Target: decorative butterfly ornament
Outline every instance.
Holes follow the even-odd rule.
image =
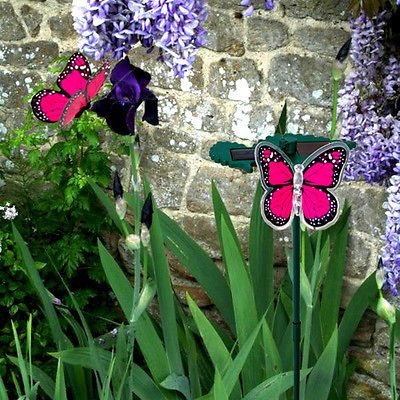
[[[88,61],[82,53],[76,52],[70,58],[66,66],[58,78],[56,83],[61,90],[57,91],[49,89],[42,90],[35,94],[31,100],[31,104],[34,115],[41,121],[50,123],[59,122],[59,127],[64,128],[76,117],[89,107],[91,101],[98,93],[104,83],[110,68],[109,64],[105,63],[97,73],[92,75]]]
[[[336,197],[329,189],[334,189],[340,184],[349,153],[349,148],[343,142],[334,142],[323,146],[309,156],[303,163],[294,165],[291,161],[278,147],[266,142],[260,142],[255,149],[255,160],[261,175],[261,182],[265,192],[261,200],[261,209],[263,218],[268,225],[279,230],[287,228],[295,215],[300,217],[303,224],[312,229],[324,229],[335,223],[339,215],[339,203]]]

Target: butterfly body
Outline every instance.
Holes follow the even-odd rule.
[[[347,146],[339,141],[323,146],[308,157],[303,163],[294,165],[286,155],[277,147],[266,142],[257,144],[255,151],[255,159],[261,175],[261,182],[265,191],[261,201],[261,209],[264,221],[276,230],[284,229],[290,225],[294,215],[299,216],[304,224],[311,229],[324,229],[333,224],[338,216],[339,204],[337,199],[330,189],[334,189],[339,185],[348,157],[349,150]]]
[[[80,116],[85,110],[89,108],[91,100],[96,96],[103,84],[109,72],[109,63],[104,64],[96,74],[92,75],[88,61],[81,53],[77,52],[72,55],[68,61],[66,66],[59,76],[56,82],[60,90],[59,91],[47,89],[42,90],[35,94],[31,100],[31,104],[34,115],[41,121],[51,123],[58,122],[60,128],[66,128],[73,119]]]

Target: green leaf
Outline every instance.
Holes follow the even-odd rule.
[[[140,367],[132,362],[131,380],[133,392],[142,400],[163,400],[167,399],[160,390],[156,384],[146,372]]]
[[[275,131],[275,135],[283,135],[286,133],[287,125],[287,103],[286,100],[280,116],[278,124],[276,127]]]
[[[348,223],[346,223],[338,234],[332,250],[332,255],[329,262],[327,274],[324,283],[321,302],[321,325],[324,343],[326,344],[332,335],[339,317],[339,311],[341,298],[342,294],[343,278],[346,260],[346,256],[348,240]]]
[[[244,345],[251,332],[256,328],[258,321],[257,313],[253,290],[242,254],[231,228],[223,217],[221,222],[221,235],[224,258],[226,270],[228,275],[231,289],[236,323],[236,330],[240,349]],[[260,366],[263,364],[262,356],[257,346],[261,346],[258,340],[256,346],[250,354],[242,372],[244,392],[248,392],[252,388],[261,381],[262,373]]]
[[[251,390],[242,400],[277,400],[284,393],[293,386],[293,372],[291,371],[279,374],[272,377],[263,382]],[[300,372],[300,382],[310,373],[311,369]]]
[[[280,355],[277,346],[267,322],[268,321],[263,321],[262,330],[262,335],[264,348],[265,362],[266,374],[267,378],[271,377],[281,372],[282,372],[282,363]]]
[[[110,254],[100,241],[98,239],[98,246],[101,262],[106,275],[108,281],[127,319],[130,320],[132,315],[133,299],[133,290],[129,281],[118,265]]]
[[[216,400],[229,400],[229,396],[226,390],[220,374],[217,369],[215,372],[215,376],[213,390],[213,399]]]
[[[187,377],[185,376],[179,376],[175,374],[170,374],[164,381],[160,383],[160,387],[161,386],[166,389],[176,391],[182,394],[183,394],[186,399],[187,400],[191,400],[191,396],[189,382]]]
[[[114,202],[110,199],[96,183],[92,180],[88,178],[88,181],[93,190],[103,205],[106,209],[110,217],[113,221],[115,225],[119,230],[124,237],[128,231],[128,233],[133,233],[132,228],[126,222],[121,220],[118,215],[116,211]]]
[[[62,363],[60,359],[59,358],[58,362],[56,378],[54,395],[54,399],[59,400],[67,400],[65,381],[64,372],[64,368]]]
[[[22,259],[26,269],[26,271],[43,305],[45,314],[51,330],[54,342],[59,349],[65,348],[66,344],[64,340],[64,336],[56,312],[46,289],[42,281],[36,268],[36,265],[26,245],[18,231],[12,224],[13,234],[18,248],[21,253]]]
[[[232,363],[232,358],[223,341],[214,328],[211,323],[206,317],[197,305],[188,294],[186,296],[190,311],[195,321],[197,327],[203,340],[204,344],[216,370],[222,375],[227,368],[231,367]],[[232,399],[241,399],[240,385],[236,385],[232,394]]]
[[[40,386],[45,393],[51,398],[53,397],[55,389],[55,384],[53,380],[44,372],[39,368],[33,365],[31,367],[33,380],[40,383]],[[17,357],[7,356],[10,361],[15,365],[18,366],[18,361]],[[27,370],[29,372],[30,372],[28,368]]]
[[[352,297],[343,315],[339,326],[338,335],[338,360],[342,359],[350,343],[352,337],[365,311],[377,297],[378,291],[376,283],[375,272],[374,272],[363,282]]]
[[[160,224],[157,207],[154,207],[153,214],[153,222],[150,230],[151,248],[153,258],[155,279],[157,286],[157,291],[160,310],[161,324],[163,332],[166,351],[170,367],[170,374],[174,373],[178,375],[183,375],[183,367],[180,352],[177,329],[173,291],[169,275],[169,269],[164,247],[164,239]],[[155,202],[153,198],[153,206]]]
[[[234,318],[232,300],[228,285],[223,275],[216,265],[200,246],[184,231],[178,224],[161,211],[159,211],[159,218],[166,246],[171,253],[179,260],[201,285],[223,316],[227,324],[234,330]]]
[[[259,317],[264,314],[268,306],[272,304],[274,293],[274,278],[273,257],[274,253],[273,234],[273,230],[264,221],[261,214],[260,203],[263,192],[263,190],[259,181],[255,194],[251,214],[249,238],[249,270],[254,290],[254,294]],[[268,324],[272,324],[273,312],[273,307],[270,307],[267,317]]]
[[[0,374],[0,400],[9,400],[8,394],[2,378]]]
[[[312,370],[307,382],[306,393],[306,400],[327,400],[328,398],[334,373],[336,362],[338,342],[338,331],[336,326],[326,347]]]
[[[153,299],[156,293],[156,285],[154,281],[148,280],[142,290],[140,295],[139,300],[137,305],[133,311],[131,322],[134,323],[138,321],[140,317],[147,308]]]

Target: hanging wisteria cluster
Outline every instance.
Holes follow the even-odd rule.
[[[195,59],[198,48],[205,45],[207,33],[201,24],[207,19],[206,0],[77,0],[73,0],[72,14],[74,21],[74,27],[81,37],[80,46],[84,52],[98,60],[102,59],[110,52],[113,58],[119,59],[131,49],[131,47],[139,43],[150,52],[157,46],[160,60],[167,64],[174,72],[175,76],[183,77],[188,70],[190,70]]]
[[[400,67],[399,58],[394,47],[385,41],[385,29],[390,16],[389,12],[384,12],[369,20],[363,12],[357,19],[351,20],[352,40],[351,56],[354,68],[347,78],[345,86],[340,92],[339,108],[342,118],[342,126],[341,135],[343,139],[352,140],[357,143],[357,148],[352,152],[345,177],[349,180],[363,179],[370,183],[389,184],[389,196],[386,208],[387,221],[384,240],[386,244],[382,252],[382,257],[386,273],[387,285],[394,295],[398,295],[397,286],[400,282],[400,124],[400,117],[398,100],[400,85]]]
[[[255,0],[242,0],[240,4],[243,6],[246,6],[247,8],[243,14],[245,16],[249,16],[253,14],[254,10]],[[266,10],[270,11],[274,9],[275,5],[275,1],[273,0],[264,0],[264,6]]]

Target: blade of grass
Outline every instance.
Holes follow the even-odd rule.
[[[162,392],[156,384],[146,372],[140,367],[136,364],[132,363],[131,379],[133,391],[141,400],[164,400],[168,399]]]
[[[42,303],[47,320],[49,324],[54,342],[59,349],[66,348],[66,344],[62,330],[56,313],[47,291],[43,284],[29,250],[20,234],[14,225],[12,225],[13,234],[18,248],[21,254],[22,258],[27,274],[31,281]]]
[[[57,400],[67,400],[65,381],[64,372],[64,368],[62,363],[60,359],[58,361],[56,378],[54,395],[54,399]]]
[[[0,400],[9,400],[8,394],[6,389],[2,378],[0,374]]]
[[[159,220],[158,211],[154,206],[152,225],[150,231],[151,246],[154,264],[154,270],[161,317],[163,334],[164,335],[165,347],[170,367],[170,373],[174,373],[178,375],[183,375],[183,368],[179,345],[176,322],[176,317],[173,292],[169,275],[169,268],[167,259],[165,254],[164,239]],[[154,198],[152,203],[155,204]]]
[[[230,352],[226,348],[224,343],[210,322],[189,295],[186,296],[190,311],[194,319],[199,330],[200,336],[202,337],[204,344],[216,370],[222,375],[228,367],[229,368],[232,364],[232,360]],[[232,400],[242,398],[239,384],[236,384],[232,392]]]
[[[326,347],[314,367],[307,381],[306,395],[304,398],[308,400],[327,400],[328,398],[334,373],[337,355],[338,333],[337,327],[335,327],[331,337]]]
[[[242,254],[230,229],[225,219],[221,219],[221,236],[225,265],[229,279],[232,295],[235,317],[237,335],[240,349],[244,345],[247,339],[256,327],[258,323],[257,312],[253,290]],[[263,363],[263,358],[260,351],[261,341],[260,337],[254,349],[250,353],[242,372],[243,380],[243,388],[245,393],[250,390],[262,381],[262,371],[260,367]],[[243,296],[244,292],[247,295]]]
[[[268,306],[272,303],[274,295],[273,243],[273,231],[264,221],[261,214],[260,203],[263,192],[260,182],[258,183],[254,198],[251,215],[249,238],[249,270],[254,290],[254,294],[259,317],[264,314]],[[270,307],[266,317],[269,325],[272,325],[273,313],[273,307]]]
[[[336,256],[330,258],[327,274],[324,283],[321,302],[321,316],[322,335],[325,346],[327,344],[334,330],[339,317],[339,311],[342,292],[344,270],[345,266],[348,240],[348,223],[346,222],[342,230],[337,234],[337,238],[332,250],[332,254]]]
[[[174,221],[161,211],[159,211],[159,219],[164,236],[165,244],[168,249],[186,268],[195,278],[200,284],[223,316],[226,323],[234,330],[234,317],[232,301],[229,288],[225,278],[214,262],[196,242]]]

